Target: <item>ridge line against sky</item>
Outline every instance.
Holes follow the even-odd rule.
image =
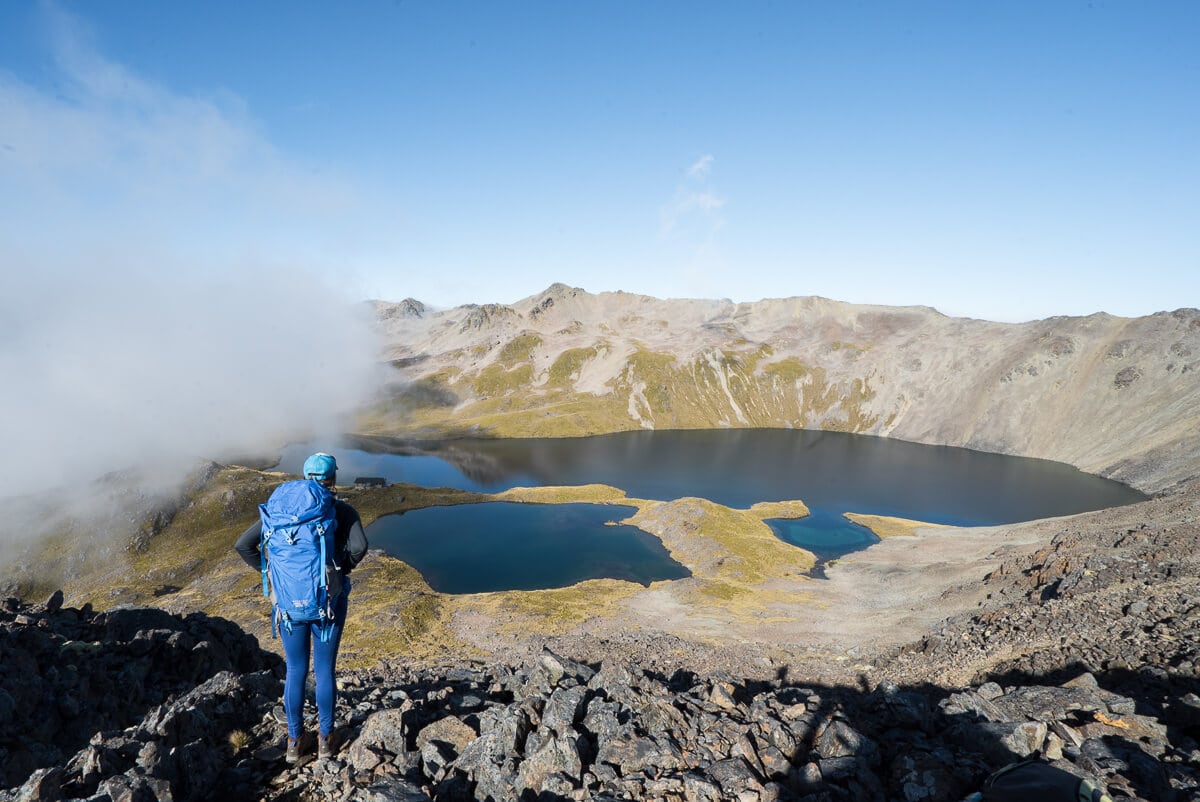
[[[856,303],[932,306],[946,314],[1009,321],[1100,312],[1133,316],[1200,304],[1200,6],[1193,2],[831,3],[360,3],[334,11],[319,3],[63,1],[0,3],[0,256],[6,273],[44,274],[57,283],[120,264],[156,266],[185,282],[236,288],[246,269],[314,276],[348,299],[413,297],[438,307],[519,300],[559,282],[597,292],[620,290],[659,297],[758,298],[815,295]]]

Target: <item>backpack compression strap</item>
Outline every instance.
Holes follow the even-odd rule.
[[[328,642],[333,630],[334,620],[333,605],[329,597],[326,569],[319,572],[319,593],[321,597],[319,603],[321,620],[316,630],[319,638],[323,642]],[[270,598],[268,562],[268,544],[271,536],[275,531],[263,524],[261,528],[260,541],[260,551],[263,592],[264,597]],[[272,604],[272,638],[278,638],[278,629],[286,628],[289,633],[293,630],[290,617],[276,604]],[[327,553],[324,534],[327,529],[318,522],[314,527],[317,530],[321,553],[321,566],[327,566]]]

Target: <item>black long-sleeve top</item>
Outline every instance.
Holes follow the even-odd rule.
[[[369,545],[357,511],[344,501],[335,500],[335,511],[337,519],[337,529],[334,536],[335,560],[344,575],[349,575],[353,568],[359,564],[366,555]],[[261,555],[260,551],[261,531],[261,520],[255,522],[243,532],[234,545],[236,551],[248,565],[257,570],[261,570]]]

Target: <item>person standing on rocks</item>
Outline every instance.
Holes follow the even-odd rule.
[[[309,489],[319,495],[323,493],[331,498],[336,521],[332,564],[341,576],[328,584],[333,616],[329,625],[319,621],[283,621],[279,628],[279,636],[283,644],[286,664],[286,676],[283,702],[287,720],[288,736],[286,759],[289,763],[297,762],[304,748],[303,701],[311,651],[319,722],[318,759],[332,757],[334,751],[333,734],[336,699],[335,669],[340,640],[347,613],[350,588],[349,572],[367,555],[368,542],[357,511],[334,495],[337,467],[335,457],[319,452],[306,459],[302,471],[305,479],[320,486]],[[239,536],[234,548],[246,563],[257,570],[263,570],[262,535],[263,522],[261,518]],[[341,588],[334,599],[334,586],[339,584]]]

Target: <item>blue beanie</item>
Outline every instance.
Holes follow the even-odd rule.
[[[303,474],[306,479],[314,479],[319,481],[333,478],[337,470],[336,458],[328,454],[322,452],[311,455],[305,462],[303,466]]]

